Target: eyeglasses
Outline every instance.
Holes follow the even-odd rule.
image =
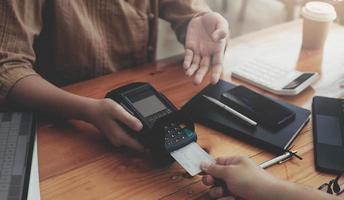
[[[330,194],[336,194],[338,196],[344,193],[344,172],[341,172],[336,178],[331,180],[327,183],[322,184],[318,189],[326,192]]]

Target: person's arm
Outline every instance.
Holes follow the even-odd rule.
[[[0,99],[14,104],[19,104],[25,107],[68,119],[79,119],[93,124],[103,133],[107,136],[110,141],[116,146],[124,145],[135,149],[142,150],[142,146],[135,140],[129,137],[119,125],[118,120],[135,130],[140,130],[142,126],[141,122],[128,113],[119,105],[113,101],[108,99],[104,99],[98,100],[90,98],[78,96],[67,92],[51,84],[38,75],[33,69],[35,58],[35,54],[33,48],[34,38],[39,36],[42,26],[42,14],[45,4],[43,0],[32,1],[26,0],[2,0],[0,3],[0,36]]]
[[[35,61],[35,54],[33,48],[33,44],[34,38],[38,36],[41,31],[43,22],[42,21],[42,11],[45,5],[44,0],[31,1],[27,0],[2,0],[0,3],[0,54],[0,104],[7,100],[8,94],[16,82],[27,76],[36,75],[36,73],[33,69],[33,64]]]
[[[219,14],[211,11],[207,5],[203,0],[161,0],[159,9],[160,17],[170,22],[179,40],[185,46],[185,57],[183,66],[186,74],[188,77],[194,76],[194,83],[200,84],[207,73],[211,71],[213,84],[217,83],[223,70],[223,57],[226,44],[229,37],[229,29],[227,21]]]
[[[237,197],[249,200],[294,200],[335,200],[339,198],[321,191],[275,178],[268,173],[251,160],[245,157],[238,157],[227,157],[217,158],[215,164],[202,163],[201,168],[207,174],[203,178],[203,183],[210,186],[215,184],[215,178],[217,178],[225,181],[228,189],[232,194],[234,196],[225,196],[222,187],[215,187],[210,190],[210,194],[213,198],[217,198],[223,200],[235,199]]]
[[[110,141],[115,146],[119,146],[124,145],[137,150],[142,150],[142,146],[135,140],[129,137],[122,128],[118,125],[118,121],[137,131],[142,128],[141,122],[125,111],[123,107],[111,100],[107,99],[95,99],[80,96],[69,93],[51,84],[39,76],[28,76],[18,81],[12,89],[9,96],[10,100],[21,105],[28,107],[33,110],[37,110],[42,112],[47,113],[67,119],[74,119],[86,121],[96,126],[101,132],[105,134]]]

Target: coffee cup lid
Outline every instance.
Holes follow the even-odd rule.
[[[318,1],[313,1],[308,3],[303,7],[302,12],[303,17],[307,18],[311,20],[319,21],[324,22],[333,21],[336,17],[336,12],[333,6],[330,4]]]

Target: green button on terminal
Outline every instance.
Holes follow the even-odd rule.
[[[192,131],[188,129],[184,128],[185,129],[182,129],[185,134],[189,137],[192,137],[193,135],[193,131]]]

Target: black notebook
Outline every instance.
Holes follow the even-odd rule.
[[[215,85],[209,85],[205,88],[182,107],[183,113],[195,121],[217,130],[225,134],[227,134],[240,139],[244,141],[277,154],[284,153],[301,130],[310,119],[310,111],[278,100],[273,100],[295,112],[295,119],[287,125],[279,129],[272,129],[259,124],[255,127],[251,127],[241,121],[225,111],[221,108],[213,104],[204,98],[202,95],[206,95],[220,100],[221,94],[235,87],[236,85],[221,80]]]

